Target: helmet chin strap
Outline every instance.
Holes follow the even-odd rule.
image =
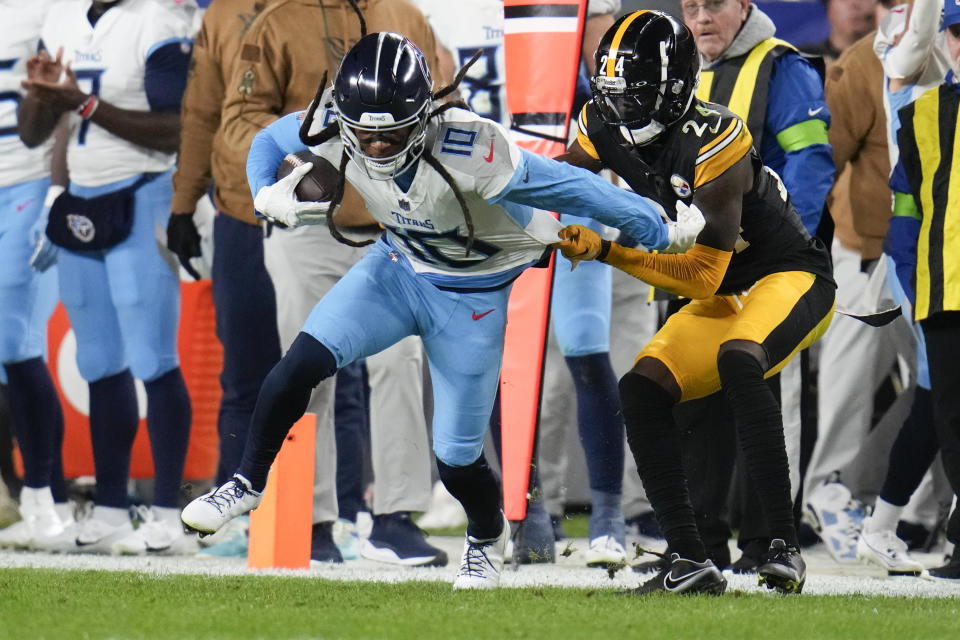
[[[650,142],[660,135],[667,128],[657,121],[653,120],[650,123],[638,129],[631,129],[625,126],[620,125],[619,130],[626,141],[632,144],[640,146],[644,145]]]

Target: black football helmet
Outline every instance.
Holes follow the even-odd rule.
[[[341,135],[347,153],[355,163],[373,179],[389,179],[401,173],[418,159],[424,148],[428,110],[431,101],[432,81],[429,69],[421,51],[407,38],[396,33],[380,32],[363,36],[344,56],[334,82],[334,110],[340,122]],[[383,131],[404,128],[414,124],[403,151],[390,157],[376,158],[363,153],[355,131]]]
[[[592,82],[593,100],[603,120],[609,125],[616,127],[628,142],[640,145],[648,143],[681,117],[690,108],[699,82],[700,57],[692,34],[684,24],[666,13],[650,10],[641,10],[624,15],[609,28],[602,38],[595,55],[597,73]]]

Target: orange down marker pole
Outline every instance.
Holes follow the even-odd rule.
[[[511,135],[520,146],[530,151],[552,157],[564,151],[579,61],[586,0],[504,0],[507,103],[512,121]],[[548,268],[526,270],[513,285],[509,302],[501,383],[501,412],[502,476],[505,514],[511,522],[525,519],[532,457],[534,453],[541,394],[543,365],[554,260],[552,256]]]
[[[291,429],[271,469],[261,503],[250,515],[248,567],[252,569],[283,568],[297,569],[309,567],[310,560],[316,430],[316,415],[307,412]]]

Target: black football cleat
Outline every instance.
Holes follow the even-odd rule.
[[[758,569],[759,585],[764,585],[769,589],[776,589],[779,593],[790,594],[801,594],[804,585],[806,576],[806,568],[805,563],[800,554],[799,548],[794,546],[788,546],[783,539],[773,539],[761,565]]]
[[[700,594],[719,595],[723,594],[728,583],[720,571],[712,561],[698,562],[682,558],[677,553],[671,553],[669,564],[655,576],[635,589],[625,592],[626,595],[643,595],[660,592],[679,594]]]

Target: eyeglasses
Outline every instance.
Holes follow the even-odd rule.
[[[697,16],[701,8],[706,10],[708,13],[713,14],[719,13],[728,0],[706,0],[701,3],[688,2],[681,5],[681,9],[684,16],[688,18],[693,18]]]

